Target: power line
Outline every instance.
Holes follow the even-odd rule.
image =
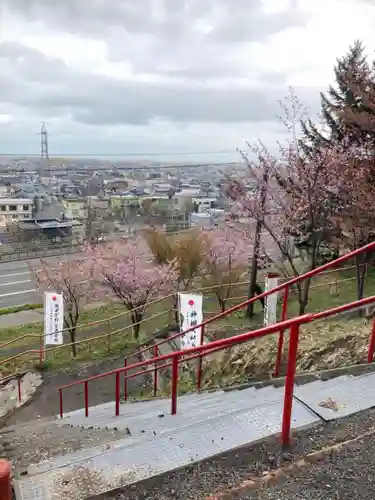
[[[68,165],[52,167],[50,166],[43,168],[43,172],[50,172],[59,173],[63,167],[64,172],[89,173],[100,171],[118,170],[122,171],[126,170],[131,171],[158,170],[180,170],[194,168],[207,167],[209,168],[235,166],[240,168],[240,161],[234,162],[226,162],[187,164],[155,165],[144,165],[126,166],[128,167],[114,165],[110,166],[99,166],[91,165],[90,168],[74,167]],[[3,166],[7,173],[19,173],[23,170],[9,168],[9,165],[0,165],[0,176],[4,173],[2,168]]]
[[[89,159],[93,159],[96,157],[147,157],[154,156],[152,157],[171,156],[183,156],[204,155],[213,154],[211,155],[238,154],[237,149],[231,150],[202,151],[178,152],[165,152],[125,153],[70,153],[55,153],[49,156],[49,158],[69,158],[81,157]],[[14,154],[16,153],[6,154],[5,153],[0,155],[0,157],[27,157],[34,158],[40,155],[34,153],[22,153]],[[47,130],[45,130],[47,137],[47,144],[48,142],[48,137]]]
[[[120,167],[113,165],[112,168],[113,170],[126,170],[130,171],[159,170],[169,170],[178,169],[176,170],[204,167],[214,168],[216,167],[239,166],[240,162],[222,162],[218,163],[204,163],[183,165],[179,164],[173,165],[152,165],[142,166]],[[63,170],[65,172],[86,173],[90,173],[100,171],[106,171],[108,172],[111,167],[108,166],[102,167],[101,166],[97,167],[93,166],[89,169],[85,169],[74,167],[69,167],[69,165],[64,165]],[[43,172],[57,173],[61,172],[62,167],[57,166],[54,168],[43,168]],[[7,167],[7,173],[13,172],[21,172],[18,170],[12,170]],[[1,175],[1,167],[0,165],[0,177]]]

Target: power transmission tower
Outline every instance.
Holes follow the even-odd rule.
[[[48,134],[45,122],[41,122],[41,130],[40,134],[41,138],[41,153],[40,151],[41,160],[49,160],[48,143]]]

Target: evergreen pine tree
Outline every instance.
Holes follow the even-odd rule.
[[[364,47],[361,41],[356,40],[344,57],[338,59],[334,69],[336,85],[329,87],[327,94],[321,93],[321,113],[323,120],[323,125],[326,131],[322,133],[310,119],[301,123],[303,137],[300,142],[301,149],[308,155],[314,147],[328,145],[333,141],[340,141],[347,135],[349,124],[345,122],[342,116],[337,116],[345,109],[349,109],[359,112],[360,104],[355,98],[351,86],[353,81],[360,85],[363,78],[369,74],[370,68],[364,52]],[[357,133],[351,134],[354,139],[364,133],[358,129]]]

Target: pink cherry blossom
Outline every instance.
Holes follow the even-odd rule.
[[[36,281],[38,290],[44,292],[55,292],[63,295],[64,303],[64,326],[69,329],[70,338],[72,345],[72,350],[73,356],[76,356],[76,348],[75,344],[76,336],[76,329],[79,319],[84,308],[88,303],[93,302],[99,299],[101,295],[100,291],[93,286],[94,270],[90,260],[83,258],[78,258],[74,259],[51,264],[44,260],[37,266],[31,263],[28,265],[36,273]]]
[[[292,91],[282,106],[284,117],[281,121],[286,127],[289,138],[282,144],[278,144],[278,153],[273,153],[261,143],[255,146],[249,145],[249,153],[241,153],[248,166],[246,174],[229,176],[228,195],[236,209],[236,216],[261,223],[263,234],[262,249],[270,258],[276,267],[288,278],[298,275],[319,265],[320,248],[334,235],[335,227],[333,219],[339,208],[338,200],[343,183],[342,170],[347,161],[347,153],[343,145],[333,143],[328,147],[315,148],[309,157],[304,157],[299,148],[299,143],[296,130],[305,112]],[[309,281],[303,287],[297,283],[300,313],[303,313],[308,301]],[[261,191],[266,191],[266,201],[262,204]],[[300,264],[295,264],[298,255]],[[302,263],[308,264],[303,269]]]
[[[109,291],[121,300],[131,313],[134,329],[135,338],[139,337],[140,322],[143,318],[150,302],[160,297],[173,293],[177,287],[178,274],[177,267],[174,262],[167,264],[157,264],[149,247],[143,237],[139,237],[133,240],[109,243],[105,245],[99,245],[87,250],[95,268],[95,274],[98,286]]]
[[[222,311],[224,311],[228,301],[234,289],[233,285],[242,280],[246,282],[253,243],[249,233],[248,228],[244,226],[227,223],[214,230],[202,233],[202,237],[204,242],[204,252],[202,266],[202,273],[205,284],[212,287]]]

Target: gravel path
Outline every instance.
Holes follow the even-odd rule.
[[[58,387],[62,385],[123,366],[123,357],[119,359],[114,359],[81,367],[73,371],[45,372],[44,377],[44,382],[36,391],[31,401],[15,411],[6,421],[7,425],[0,430],[0,455],[8,459],[12,462],[13,471],[15,475],[22,473],[27,466],[54,456],[59,456],[74,451],[89,448],[98,445],[103,445],[128,435],[128,430],[98,430],[56,425],[55,418],[59,411]],[[93,405],[115,400],[115,378],[111,376],[92,382],[89,386],[89,404]],[[64,411],[79,409],[83,407],[83,391],[81,385],[67,390],[64,396]],[[129,393],[138,392],[148,384],[144,376],[128,380]]]
[[[318,464],[313,464],[297,472],[294,477],[285,479],[278,486],[253,492],[244,490],[232,495],[227,495],[222,498],[240,500],[248,499],[271,500],[305,500],[309,499],[340,500],[351,500],[355,499],[370,500],[374,497],[375,485],[375,465],[374,456],[375,436],[357,441],[344,447],[337,455],[333,453]]]
[[[1,454],[11,461],[12,465],[12,470],[14,475],[22,475],[27,466],[31,465],[55,456],[61,456],[71,452],[93,447],[99,445],[104,445],[128,435],[127,430],[87,430],[75,427],[56,425],[53,420],[47,419],[42,419],[27,424],[6,428],[0,429],[0,440]]]
[[[92,500],[233,500],[249,499],[270,500],[345,500],[354,499],[373,500],[375,488],[375,462],[373,458],[373,452],[375,444],[375,408],[332,423],[322,424],[296,434],[293,448],[287,453],[280,453],[280,443],[274,438],[248,448],[241,449],[173,473],[148,480],[140,484],[123,488],[113,492],[93,497]],[[295,474],[289,476],[280,472],[280,468],[289,469]],[[337,445],[351,440],[356,440],[342,446],[341,450],[337,450]],[[300,460],[313,453],[306,465]],[[333,450],[325,454],[320,450],[333,446]],[[363,439],[358,436],[368,433]],[[299,463],[300,467],[292,464]]]

